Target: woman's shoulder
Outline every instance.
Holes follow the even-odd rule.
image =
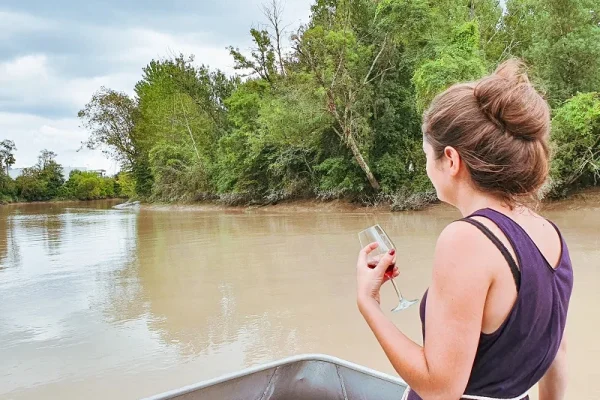
[[[481,230],[476,226],[465,218],[465,219],[456,220],[447,225],[440,234],[437,241],[437,248],[444,251],[466,252],[470,255],[473,255],[477,244],[486,243],[485,236],[481,234]],[[480,222],[485,226],[488,225],[485,218],[473,217],[468,220]]]
[[[490,259],[490,250],[494,245],[489,239],[485,237],[477,227],[463,220],[459,220],[448,224],[440,234],[436,244],[434,268],[438,269],[442,268],[463,269],[468,273],[474,268],[481,270],[486,264],[493,265]]]
[[[446,226],[439,236],[435,250],[431,284],[429,293],[436,304],[446,304],[467,301],[482,309],[485,298],[494,279],[493,264],[489,259],[489,246],[484,236],[480,234],[474,226],[461,221],[456,221]],[[460,306],[455,317],[460,318],[467,318],[463,313],[466,309]]]

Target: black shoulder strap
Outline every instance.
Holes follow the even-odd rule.
[[[474,226],[480,230],[498,249],[504,257],[508,264],[514,279],[516,286],[518,292],[520,288],[521,280],[521,272],[518,267],[514,259],[510,253],[501,241],[484,225],[480,222],[476,220],[469,218],[465,218],[460,220],[468,223]]]

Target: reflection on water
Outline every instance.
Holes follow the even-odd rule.
[[[444,206],[420,213],[402,214],[339,213],[269,214],[264,212],[130,211],[112,210],[109,203],[13,206],[0,208],[0,397],[20,399],[47,398],[138,398],[294,354],[315,352],[331,354],[390,373],[392,369],[356,309],[354,294],[354,263],[358,248],[357,231],[376,222],[381,223],[395,240],[402,263],[401,289],[408,297],[420,296],[430,280],[432,252],[438,232],[459,215]],[[576,268],[577,280],[569,328],[571,343],[571,396],[583,398],[598,398],[599,390],[584,384],[600,376],[597,368],[584,367],[600,353],[592,326],[600,327],[598,313],[588,311],[597,301],[600,207],[576,210],[553,210],[548,214],[561,226],[570,244]],[[390,317],[414,339],[421,341],[417,307]],[[381,299],[385,307],[394,305],[394,291],[385,287]]]

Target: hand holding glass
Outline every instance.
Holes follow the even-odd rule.
[[[392,249],[395,249],[394,244],[380,225],[375,225],[359,233],[359,239],[360,243],[363,248],[374,242],[378,242],[378,247],[369,253],[367,261],[370,268],[375,268],[381,258]],[[396,265],[391,265],[387,270],[385,274],[390,280],[399,298],[399,305],[392,310],[393,312],[403,310],[413,305],[419,301],[417,300],[405,300],[397,287],[393,279],[393,270]]]

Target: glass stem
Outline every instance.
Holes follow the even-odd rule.
[[[397,294],[400,301],[404,300],[402,295],[398,289],[394,281],[394,279],[390,279],[391,282]]]

